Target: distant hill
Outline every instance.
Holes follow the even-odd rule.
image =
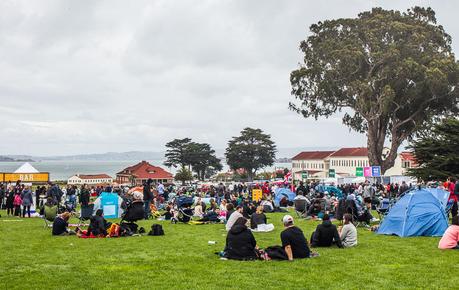
[[[33,162],[35,161],[31,158],[25,157],[17,158],[9,156],[0,156],[0,162]]]
[[[145,160],[164,160],[165,151],[156,152],[150,151],[129,151],[127,152],[112,152],[92,154],[84,154],[60,156],[40,156],[18,155],[8,155],[0,156],[0,161],[30,161],[28,162],[37,161],[50,161],[54,160],[59,161],[64,160],[99,161],[125,161],[138,160],[136,161]],[[335,147],[297,147],[295,148],[278,148],[277,154],[276,154],[278,162],[285,162],[289,163],[291,158],[302,151],[333,150],[338,149]],[[225,150],[216,148],[216,156],[224,161],[225,157],[224,156]]]

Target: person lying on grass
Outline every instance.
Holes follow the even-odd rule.
[[[253,260],[257,259],[257,244],[255,239],[250,229],[247,228],[247,219],[243,217],[239,217],[231,228],[227,235],[225,248],[223,256],[228,259],[243,260]]]
[[[287,254],[288,260],[307,258],[311,257],[311,252],[308,246],[307,241],[301,229],[295,226],[294,227],[294,222],[293,217],[289,215],[285,215],[282,220],[285,228],[281,233],[280,237],[281,237],[282,246]]]
[[[459,249],[459,218],[457,215],[452,217],[452,223],[447,229],[439,242],[438,248],[441,249]]]
[[[311,247],[329,247],[335,244],[340,248],[344,247],[343,246],[339,235],[336,226],[331,223],[330,218],[328,214],[324,214],[323,219],[322,217],[323,222],[317,226],[316,230],[312,233],[311,238]]]
[[[52,230],[52,235],[57,236],[70,235],[74,235],[77,233],[76,232],[69,229],[68,228],[68,221],[70,217],[70,213],[69,212],[65,212],[56,217],[53,223]]]
[[[348,213],[347,213],[343,215],[344,221],[344,225],[343,227],[339,227],[338,230],[343,247],[352,247],[357,245],[357,231],[355,227],[352,223],[352,215]]]

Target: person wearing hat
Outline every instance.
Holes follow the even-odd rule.
[[[285,215],[282,220],[285,228],[281,233],[281,239],[282,245],[288,257],[288,260],[303,258],[310,258],[311,254],[307,241],[301,229],[295,226],[294,227],[294,222],[293,217],[289,215]]]

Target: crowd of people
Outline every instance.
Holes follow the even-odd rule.
[[[118,194],[123,200],[123,206],[126,211],[124,218],[130,220],[157,218],[175,222],[224,223],[228,233],[222,257],[233,259],[269,259],[280,255],[287,259],[314,257],[310,248],[335,246],[339,248],[357,246],[357,237],[356,222],[362,222],[365,226],[376,220],[371,213],[383,199],[397,199],[412,187],[404,182],[399,185],[364,182],[359,184],[344,184],[335,187],[337,191],[327,191],[323,184],[311,182],[307,183],[299,182],[296,187],[284,182],[242,183],[227,185],[222,184],[196,187],[192,186],[177,187],[147,180],[139,190],[133,192],[127,187],[109,185],[96,187],[90,187],[86,185],[61,187],[51,182],[46,186],[38,186],[34,190],[20,182],[0,184],[0,206],[4,203],[8,215],[22,217],[31,216],[31,206],[41,210],[42,215],[44,206],[57,206],[59,214],[53,222],[53,235],[77,234],[81,236],[105,236],[109,234],[112,224],[104,219],[102,209],[95,212],[90,220],[89,228],[84,231],[77,228],[73,231],[68,228],[68,220],[76,210],[78,204],[82,207],[88,206],[101,192],[110,192]],[[282,246],[259,249],[252,232],[260,226],[268,223],[266,212],[285,211],[286,206],[295,206],[296,202],[303,200],[305,205],[304,211],[299,212],[299,217],[321,220],[321,224],[312,232],[309,243],[302,230],[296,226],[291,215],[286,214],[283,219],[284,229],[280,236]],[[458,248],[459,236],[459,226],[457,216],[457,204],[459,193],[459,183],[452,177],[441,186],[450,191],[451,213],[453,217],[453,223],[440,242],[439,248]],[[275,204],[275,193],[281,188],[287,188],[296,194],[293,201],[285,195]],[[261,190],[263,196],[258,200],[252,200],[251,192],[255,189]],[[342,221],[342,226],[336,227],[332,222],[333,218]]]

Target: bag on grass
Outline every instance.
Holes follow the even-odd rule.
[[[267,255],[273,260],[288,260],[288,258],[287,254],[284,249],[280,246],[276,245],[277,246],[272,246],[267,248],[264,250]]]
[[[158,224],[154,224],[151,226],[151,230],[148,234],[148,235],[153,236],[160,236],[164,235],[164,231],[163,230],[162,225]]]

